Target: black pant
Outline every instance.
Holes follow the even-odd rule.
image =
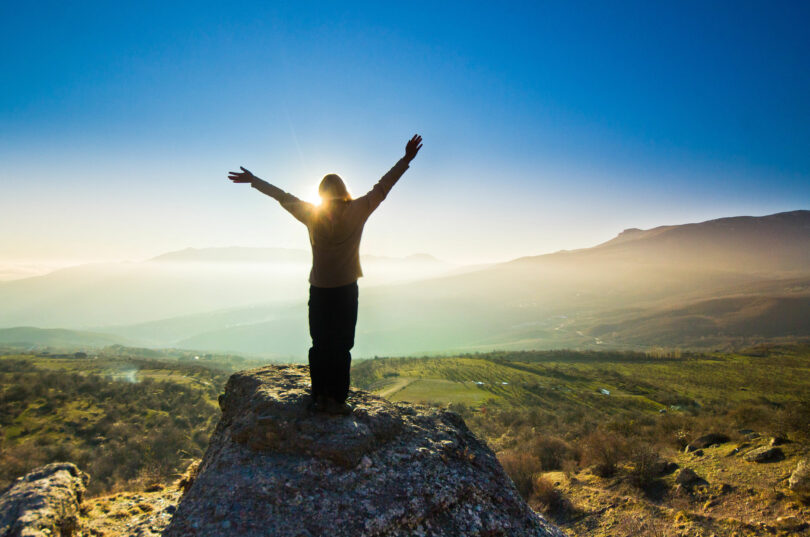
[[[353,347],[358,305],[358,286],[355,282],[344,286],[332,288],[325,288],[310,286],[309,309],[309,325],[312,342],[312,346],[309,351],[309,362],[313,396],[323,395],[331,397],[340,402],[345,401],[348,394],[350,379],[351,348]]]

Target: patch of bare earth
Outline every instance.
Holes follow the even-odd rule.
[[[156,485],[139,492],[124,492],[92,498],[85,501],[81,509],[79,537],[158,537],[170,521],[182,493],[181,489],[174,485],[167,486]]]
[[[705,537],[792,536],[810,536],[810,506],[799,499],[788,489],[788,478],[802,457],[806,456],[806,446],[790,443],[779,446],[784,454],[783,459],[765,463],[748,462],[744,455],[753,449],[768,445],[767,439],[762,438],[710,447],[695,453],[668,453],[666,458],[694,471],[701,479],[688,488],[676,484],[677,471],[658,479],[646,492],[631,486],[622,470],[613,478],[601,478],[586,470],[571,474],[560,472],[547,472],[542,475],[557,488],[570,506],[561,513],[546,513],[558,526],[571,536]]]

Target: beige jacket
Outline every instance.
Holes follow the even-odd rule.
[[[367,219],[385,198],[393,186],[409,167],[409,161],[403,156],[377,183],[366,195],[348,202],[337,210],[331,219],[319,211],[319,207],[304,201],[256,177],[251,183],[252,187],[275,199],[297,219],[307,226],[311,243],[313,260],[309,281],[314,287],[336,287],[353,283],[362,275],[359,256],[359,249],[363,228]]]

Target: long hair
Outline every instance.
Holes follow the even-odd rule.
[[[327,202],[331,200],[338,200],[346,202],[352,200],[352,199],[342,179],[336,174],[326,174],[323,178],[319,186],[319,194],[323,201]]]
[[[352,199],[342,179],[336,174],[327,174],[322,180],[319,186],[319,192],[322,202],[316,214],[317,227],[321,233],[331,234],[334,230],[334,226],[336,221],[343,212],[348,204]]]

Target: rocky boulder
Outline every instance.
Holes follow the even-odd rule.
[[[392,537],[433,536],[560,536],[564,534],[527,507],[495,458],[494,454],[468,430],[462,419],[454,413],[418,406],[392,403],[362,391],[351,391],[349,402],[356,408],[351,416],[312,414],[306,408],[310,398],[308,369],[303,366],[271,366],[233,374],[219,402],[223,412],[192,485],[183,497],[165,536],[310,536]]]
[[[745,454],[744,458],[750,462],[755,462],[759,463],[776,461],[784,459],[784,454],[781,448],[764,446],[752,450]]]
[[[685,451],[688,453],[696,450],[708,448],[710,446],[723,444],[729,441],[730,439],[727,435],[720,433],[710,433],[701,436],[691,442],[686,446]]]
[[[800,496],[810,498],[810,459],[804,459],[799,462],[796,468],[791,475],[789,479],[789,488],[795,493]]]
[[[53,463],[38,468],[18,479],[0,497],[0,537],[42,537],[49,536],[70,537],[77,528],[79,506],[89,478],[72,463]]]

